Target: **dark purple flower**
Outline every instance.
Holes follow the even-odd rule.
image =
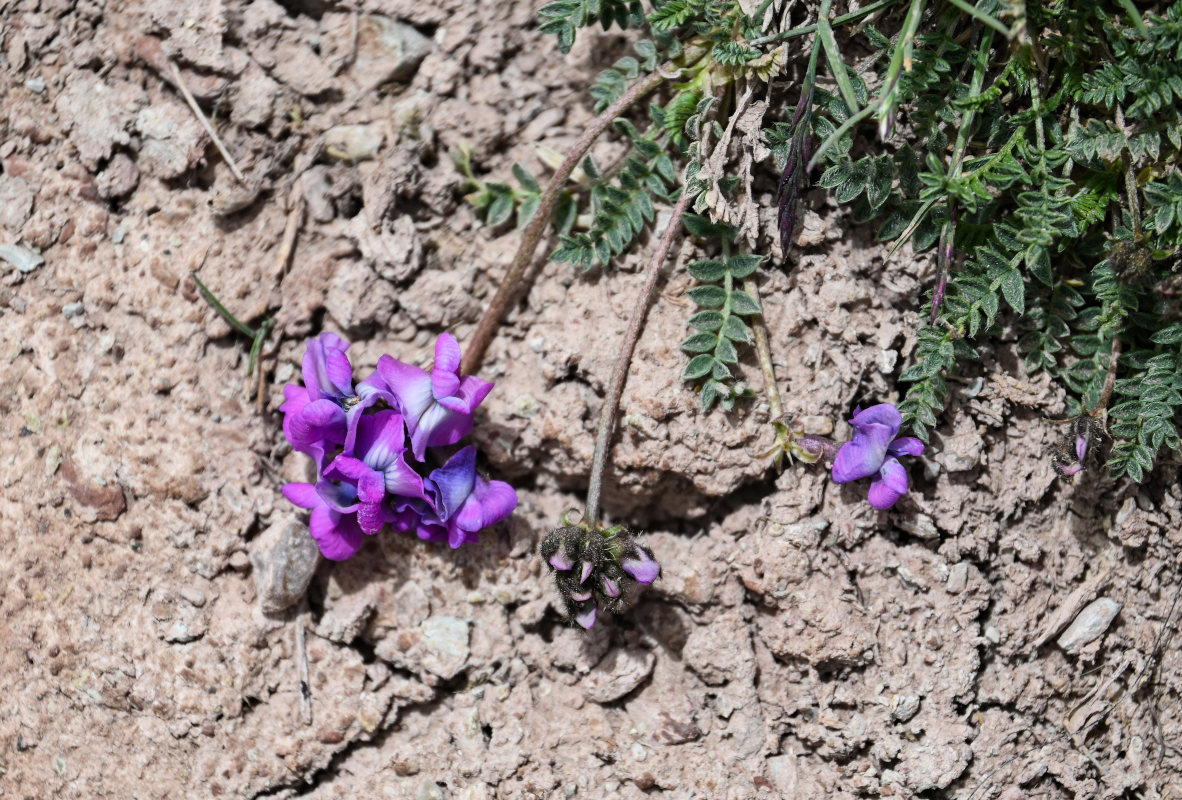
[[[356,511],[358,506],[355,487],[348,483],[336,484],[326,481],[314,485],[307,483],[289,483],[283,487],[283,495],[296,506],[312,510],[309,525],[310,533],[319,546],[322,554],[330,560],[345,560],[357,552],[363,541],[363,533],[358,523]]]
[[[507,518],[517,505],[517,495],[509,484],[499,481],[485,479],[476,473],[476,448],[470,444],[452,456],[445,465],[435,470],[423,482],[423,489],[434,514],[423,518],[423,525],[429,528],[446,529],[448,543],[453,549],[465,543],[477,541],[479,531]],[[439,533],[428,530],[426,536],[420,533],[421,538],[435,538]]]
[[[854,439],[839,448],[832,470],[834,482],[841,484],[873,476],[868,498],[871,505],[880,510],[890,508],[909,488],[907,472],[897,458],[902,455],[920,456],[924,451],[924,443],[913,437],[895,438],[903,420],[897,408],[889,404],[879,404],[864,410],[856,409],[854,418],[849,421],[855,431]]]
[[[325,478],[346,481],[356,484],[359,504],[358,519],[361,529],[368,534],[376,533],[388,522],[393,522],[393,512],[383,504],[388,495],[425,500],[423,480],[406,461],[404,455],[406,435],[402,417],[394,411],[386,409],[358,418],[351,448],[346,446],[346,452],[336,457],[325,471]]]
[[[382,356],[378,364],[378,373],[393,401],[392,405],[402,413],[411,437],[412,451],[416,459],[423,461],[427,447],[451,445],[458,442],[473,429],[473,412],[494,385],[473,376],[460,377],[461,350],[456,339],[448,333],[440,334],[436,343],[434,364],[431,374],[414,365],[398,361],[389,356]]]

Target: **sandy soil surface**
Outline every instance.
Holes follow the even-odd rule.
[[[628,47],[620,34],[586,35],[565,59],[536,30],[534,1],[256,0],[127,2],[0,0],[0,241],[38,249],[45,261],[28,272],[0,263],[0,798],[616,798],[899,797],[1182,798],[1182,657],[1168,640],[1182,526],[1176,463],[1144,487],[1056,477],[1048,455],[1064,399],[1043,380],[1024,375],[1011,349],[986,354],[977,372],[965,375],[927,455],[911,468],[915,491],[891,512],[874,512],[857,487],[832,485],[824,470],[797,465],[776,476],[760,455],[772,442],[764,406],[705,416],[680,380],[688,275],[674,268],[646,327],[626,392],[606,513],[646,531],[665,573],[630,612],[587,633],[565,624],[535,548],[541,535],[581,501],[604,387],[639,279],[639,256],[586,276],[549,264],[496,337],[481,373],[496,382],[475,432],[491,475],[515,484],[522,501],[513,518],[460,552],[389,534],[348,562],[316,565],[305,606],[273,613],[276,554],[304,522],[278,492],[284,481],[308,479],[308,460],[284,443],[277,409],[310,334],[333,329],[351,340],[354,365],[368,371],[382,353],[421,361],[444,329],[465,340],[518,243],[512,228],[484,229],[463,199],[448,152],[469,142],[479,171],[504,180],[515,160],[544,175],[535,145],[563,151],[592,116],[584,87]],[[845,437],[854,404],[893,400],[918,324],[914,301],[934,277],[926,258],[891,261],[818,193],[810,196],[799,269],[769,274],[761,289],[788,408],[816,432]],[[199,297],[193,271],[244,321],[277,320],[260,405],[246,374],[248,345]],[[192,91],[245,175],[237,182],[177,88]],[[312,719],[303,718],[296,648],[297,626],[306,627]],[[288,266],[281,255],[291,208],[306,209]],[[678,265],[698,255],[688,243],[674,249]]]

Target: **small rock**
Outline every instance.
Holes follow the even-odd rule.
[[[328,130],[324,136],[324,148],[326,153],[334,158],[352,163],[368,160],[375,158],[384,142],[384,133],[375,125],[340,125]]]
[[[76,301],[63,306],[62,311],[63,315],[68,319],[80,316],[85,313],[84,306],[82,301]]]
[[[27,248],[11,243],[2,243],[0,247],[0,260],[6,261],[23,273],[31,272],[44,263],[44,258],[39,254]]]
[[[913,718],[919,710],[921,701],[920,697],[916,695],[892,695],[890,703],[890,710],[892,718],[899,722],[906,722]]]
[[[443,787],[433,781],[427,780],[421,786],[418,795],[418,800],[444,800],[445,796]]]
[[[377,86],[390,81],[403,81],[412,77],[419,65],[431,49],[432,42],[411,26],[381,15],[364,15],[359,18],[356,58],[351,70],[352,77],[363,87]]]
[[[139,174],[139,169],[133,160],[124,153],[120,152],[114,155],[105,169],[96,176],[95,182],[97,191],[100,197],[109,200],[118,199],[130,194],[138,186]]]
[[[23,178],[17,178],[6,175],[0,175],[0,228],[5,229],[15,236],[19,233],[24,224],[31,216],[35,195],[34,189]]]
[[[603,704],[613,702],[632,692],[651,674],[655,664],[655,657],[651,651],[631,647],[629,648],[618,648],[610,652],[581,682],[585,697],[590,701]]]
[[[201,620],[192,620],[188,623],[177,621],[165,632],[164,637],[165,641],[181,644],[188,643],[200,638],[206,633],[206,626]]]
[[[185,587],[180,590],[180,596],[196,608],[202,608],[206,602],[206,597],[204,593],[195,587]]]
[[[421,643],[423,653],[421,661],[423,668],[443,679],[448,680],[456,676],[464,667],[469,656],[469,621],[445,615],[437,615],[429,618],[420,625],[422,636]]]
[[[968,571],[968,563],[960,562],[951,567],[946,584],[946,591],[951,594],[959,594],[967,587]]]
[[[896,526],[905,532],[924,540],[929,540],[939,538],[939,531],[932,518],[924,514],[917,514],[911,519],[901,519],[896,522]]]
[[[1057,640],[1057,644],[1065,651],[1070,653],[1099,638],[1106,631],[1121,608],[1121,604],[1109,598],[1099,598],[1083,609],[1068,628]]]
[[[256,586],[260,605],[264,613],[273,614],[281,612],[298,602],[303,596],[319,562],[320,557],[319,548],[309,534],[305,525],[292,515],[285,515],[269,526],[252,544],[250,559],[254,566]]]

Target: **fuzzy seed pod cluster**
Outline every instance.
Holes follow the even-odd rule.
[[[593,628],[600,610],[616,614],[622,609],[627,590],[632,584],[650,584],[658,578],[661,570],[651,550],[637,542],[634,533],[620,526],[599,531],[583,525],[569,525],[554,530],[545,537],[540,547],[540,553],[554,573],[556,587],[563,600],[567,616],[584,629]]]

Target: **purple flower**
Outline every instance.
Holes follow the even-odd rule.
[[[283,493],[287,499],[297,506],[312,510],[308,529],[324,556],[331,560],[345,560],[357,552],[363,541],[363,532],[358,523],[356,512],[358,508],[356,490],[348,483],[334,484],[325,480],[315,485],[304,483],[290,483],[284,486]]]
[[[382,356],[378,364],[378,374],[392,398],[394,407],[402,413],[411,437],[412,451],[416,459],[423,461],[427,447],[455,444],[471,431],[473,426],[472,413],[494,385],[473,376],[460,378],[461,351],[456,338],[444,332],[436,342],[434,366],[430,374],[418,367],[398,361],[389,356]]]
[[[639,583],[650,584],[654,582],[660,574],[660,565],[653,557],[651,551],[644,547],[636,546],[633,552],[621,560],[620,566]]]
[[[873,476],[868,498],[871,505],[880,510],[890,508],[909,488],[907,472],[897,458],[902,455],[920,456],[924,451],[924,443],[913,437],[895,438],[903,420],[897,408],[889,404],[879,404],[864,410],[856,409],[854,418],[849,421],[855,431],[854,439],[839,448],[832,470],[834,482],[841,484]]]
[[[373,414],[360,417],[351,436],[353,440],[325,471],[325,476],[331,480],[349,481],[356,485],[359,503],[358,520],[362,531],[368,534],[376,533],[388,522],[393,522],[393,512],[382,504],[389,495],[411,498],[425,499],[423,480],[406,461],[404,455],[406,435],[402,417],[394,411],[386,409]]]
[[[477,541],[477,533],[484,528],[506,519],[517,505],[517,495],[508,483],[485,479],[476,473],[476,448],[470,444],[452,456],[445,465],[435,470],[423,482],[423,489],[434,512],[433,517],[424,516],[423,523],[429,530],[418,534],[423,538],[436,538],[445,528],[447,541],[453,549],[465,543]]]
[[[284,417],[284,432],[294,449],[311,455],[316,461],[318,467],[322,467],[326,453],[343,445],[347,438],[350,419],[360,410],[356,406],[352,382],[352,367],[345,353],[349,345],[334,333],[326,332],[309,341],[303,361],[303,387],[289,385],[284,388],[286,401],[281,407]]]

